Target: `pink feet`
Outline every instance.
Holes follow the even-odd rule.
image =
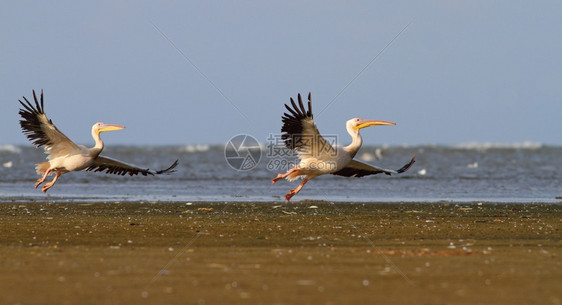
[[[285,199],[288,201],[290,201],[290,200],[297,192],[297,190],[296,192],[293,188],[289,193],[285,195]]]
[[[35,189],[37,189],[40,184],[44,182],[44,179],[38,179],[35,185]]]
[[[42,188],[42,192],[45,193],[46,193],[47,190],[52,187],[54,183],[52,184],[53,183],[49,183],[45,184]]]
[[[56,174],[54,178],[51,182],[45,184],[42,188],[42,192],[44,193],[55,184],[59,177],[59,176],[63,174],[62,172],[56,172]],[[46,173],[45,176],[37,181],[35,187],[36,188],[44,181],[47,175]]]
[[[298,177],[301,173],[301,171],[295,168],[292,168],[292,169],[288,171],[284,174],[279,174],[273,179],[272,180],[272,184],[273,184],[278,181],[278,180],[283,179],[291,175],[292,174],[296,174]],[[304,184],[311,178],[307,176],[296,189],[292,189],[289,193],[285,195],[285,200],[290,201],[292,197],[298,193],[304,185]]]
[[[278,174],[276,178],[272,179],[272,184],[276,184],[274,183],[277,182],[279,180],[284,178],[285,177],[281,174]]]

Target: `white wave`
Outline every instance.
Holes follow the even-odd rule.
[[[383,158],[382,151],[382,149],[380,148],[376,148],[374,153],[372,153],[366,152],[361,154],[359,158],[361,160],[368,162],[379,159],[379,160]]]
[[[209,150],[210,149],[210,145],[206,144],[189,144],[185,146],[184,146],[182,150],[186,152],[204,152]]]
[[[381,159],[382,159],[383,155],[382,157],[382,150],[381,148],[377,148],[375,151],[375,154],[376,158]]]
[[[0,152],[6,152],[19,153],[21,152],[21,148],[18,147],[10,144],[6,144],[4,145],[0,145]]]
[[[459,144],[454,146],[455,148],[464,149],[475,149],[479,150],[488,149],[499,149],[497,148],[504,149],[538,149],[542,147],[542,143],[529,141],[524,141],[526,142],[506,143],[479,142],[468,142]]]
[[[367,152],[362,154],[361,155],[359,158],[360,160],[365,161],[367,162],[372,161],[376,159],[375,155]]]

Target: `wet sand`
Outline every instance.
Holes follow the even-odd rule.
[[[561,238],[562,204],[468,204],[428,203],[384,204],[301,202],[297,203],[33,203],[0,203],[0,304],[562,304],[562,243]]]

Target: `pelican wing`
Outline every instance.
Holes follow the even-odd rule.
[[[397,170],[384,169],[367,164],[356,160],[352,160],[347,166],[339,171],[333,173],[331,174],[338,175],[348,177],[360,177],[382,173],[387,175],[396,174],[402,173],[408,170],[415,162],[415,154],[409,163],[408,163],[401,168]]]
[[[283,124],[282,129],[282,139],[288,149],[295,150],[299,155],[301,159],[311,157],[324,159],[323,156],[335,156],[336,152],[332,145],[320,134],[313,120],[313,116],[311,110],[311,95],[309,92],[308,99],[308,110],[305,109],[300,93],[298,96],[298,106],[291,97],[291,106],[284,104],[289,113],[284,113],[282,120]]]
[[[19,110],[19,115],[23,118],[20,121],[20,125],[24,134],[37,147],[45,146],[45,152],[54,156],[67,154],[80,151],[80,147],[73,142],[65,135],[57,129],[50,119],[48,119],[44,111],[43,95],[43,91],[41,91],[40,102],[38,100],[35,92],[33,89],[33,94],[35,105],[31,104],[24,96],[25,103],[19,100],[20,104],[25,108]]]
[[[178,159],[169,167],[167,169],[156,171],[148,169],[144,169],[137,166],[125,163],[124,162],[107,157],[102,156],[98,156],[94,161],[92,165],[85,169],[85,171],[104,172],[110,174],[123,175],[128,174],[131,176],[141,174],[144,176],[174,172],[174,168],[178,165]]]

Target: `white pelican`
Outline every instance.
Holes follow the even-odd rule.
[[[304,178],[297,188],[291,190],[285,197],[288,202],[309,180],[320,175],[329,174],[351,177],[362,177],[368,175],[383,173],[388,175],[402,173],[408,170],[415,163],[415,154],[408,164],[397,170],[379,168],[353,159],[362,144],[362,139],[358,131],[365,127],[380,125],[397,125],[392,122],[354,118],[346,121],[346,129],[353,139],[350,145],[344,147],[340,146],[333,147],[319,132],[313,120],[311,109],[311,93],[308,97],[308,111],[304,106],[300,94],[298,94],[298,106],[291,97],[292,109],[288,104],[284,105],[290,113],[284,113],[282,119],[283,125],[281,131],[283,132],[282,137],[287,148],[296,151],[300,162],[283,174],[279,174],[272,180],[272,184],[281,179],[292,181],[298,178]]]
[[[48,119],[44,111],[43,98],[43,91],[41,91],[41,99],[40,104],[33,89],[33,95],[35,102],[35,107],[24,97],[25,103],[19,100],[24,109],[20,109],[19,113],[22,118],[20,124],[23,132],[32,143],[38,147],[44,146],[45,153],[48,154],[48,162],[36,163],[36,172],[43,177],[35,183],[35,189],[44,182],[48,175],[56,173],[54,179],[42,187],[42,192],[45,192],[55,184],[60,175],[73,171],[105,171],[110,174],[125,175],[125,174],[134,175],[141,174],[145,176],[172,172],[178,164],[177,160],[167,169],[156,171],[145,169],[100,155],[104,145],[100,137],[100,132],[120,130],[126,127],[118,125],[99,123],[93,124],[92,133],[95,143],[93,148],[77,145],[56,128],[52,121]]]

